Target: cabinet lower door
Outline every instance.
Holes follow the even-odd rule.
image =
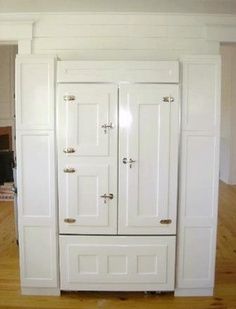
[[[147,236],[143,237],[121,236],[72,236],[66,235],[60,237],[60,248],[61,290],[87,290],[128,291],[145,291],[156,290],[161,291],[163,290],[168,291],[174,290],[175,256],[175,236]]]
[[[114,85],[98,84],[63,84],[58,87],[58,111],[57,124],[58,128],[59,194],[59,207],[60,233],[77,234],[117,234],[117,87]]]
[[[119,234],[175,234],[176,230],[177,181],[178,143],[179,132],[178,93],[178,85],[173,85],[137,84],[135,85],[122,85],[120,88],[120,101],[119,118],[120,124],[119,185]]]

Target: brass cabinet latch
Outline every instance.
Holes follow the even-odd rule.
[[[101,196],[99,197],[104,198],[104,203],[107,203],[107,199],[111,199],[111,201],[114,197],[114,195],[110,193],[108,195],[106,194],[101,195]]]
[[[113,125],[111,122],[108,124],[104,124],[100,127],[104,129],[104,133],[106,134],[107,133],[107,129],[111,129],[115,127]]]
[[[128,160],[127,158],[123,158],[122,160],[123,164],[129,164],[129,167],[132,168],[132,164],[136,162],[136,161],[131,158]]]
[[[171,224],[172,222],[172,220],[170,219],[164,219],[160,220],[160,223],[163,224]]]

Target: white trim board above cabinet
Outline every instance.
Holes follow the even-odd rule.
[[[40,141],[39,149],[44,155],[38,168],[57,166],[50,178],[52,184],[58,176],[58,188],[50,187],[45,206],[58,191],[58,205],[53,204],[51,227],[55,236],[49,238],[53,244],[49,244],[41,213],[39,213],[42,226],[37,225],[37,203],[33,200],[34,188],[31,194],[30,171],[24,164],[26,155],[18,157],[22,185],[19,189],[19,207],[35,215],[29,223],[43,230],[42,234],[32,234],[30,240],[20,238],[21,265],[28,261],[32,276],[28,282],[26,271],[21,272],[23,293],[41,294],[48,285],[38,278],[52,268],[39,267],[34,279],[32,267],[37,265],[38,259],[32,254],[35,240],[47,249],[61,280],[60,284],[56,276],[50,293],[55,294],[55,290],[137,290],[175,291],[176,295],[211,295],[214,285],[214,268],[216,233],[217,203],[219,116],[219,59],[215,56],[188,57],[181,60],[183,71],[179,73],[179,61],[140,62],[100,61],[57,61],[57,87],[54,86],[55,71],[50,70],[51,58],[35,56],[18,60],[30,64],[23,69],[18,65],[17,81],[18,91],[25,95],[18,97],[18,145],[23,129],[35,137],[26,140],[33,144]],[[30,110],[30,99],[35,107],[32,125],[21,113],[22,108]],[[46,101],[42,103],[43,113],[40,109],[40,87],[48,89]],[[49,144],[37,137],[41,132],[50,134]],[[46,179],[42,177],[37,180],[38,194],[43,194],[44,186],[39,184]],[[27,153],[29,145],[20,144],[19,153]],[[24,212],[20,213],[20,229],[25,227]],[[51,114],[54,94],[57,98],[56,110]],[[48,146],[53,152],[57,143],[57,153],[46,156]],[[60,243],[60,262],[56,257],[58,243]],[[31,85],[29,96],[21,89],[27,89],[27,84]],[[26,201],[31,201],[24,205],[24,192],[28,193]],[[182,127],[179,115],[182,109]],[[41,208],[47,214],[47,206]],[[56,215],[59,210],[59,223]],[[27,83],[28,75],[32,80]],[[179,141],[181,146],[178,155]]]
[[[98,82],[121,83],[125,82],[132,83],[138,82],[145,83],[179,83],[179,65],[178,61],[60,61],[58,63],[57,82],[61,83],[74,82]]]

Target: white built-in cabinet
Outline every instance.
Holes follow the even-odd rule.
[[[25,56],[17,58],[17,146],[21,284],[23,294],[59,294],[60,290],[159,291],[175,291],[176,295],[212,295],[214,283],[218,179],[219,97],[219,60],[217,56],[187,57],[182,59],[180,72],[178,61],[141,62],[67,61],[56,61],[50,56]]]
[[[177,249],[176,286],[176,295],[182,296],[187,295],[212,295],[214,286],[217,218],[218,202],[219,162],[220,100],[220,69],[221,65],[219,56],[190,56],[182,59],[182,124],[180,156],[179,185],[178,223],[177,238]]]
[[[17,168],[18,203],[19,240],[21,285],[23,294],[58,294],[59,285],[58,284],[58,243],[57,220],[56,159],[55,145],[56,141],[55,136],[55,71],[56,63],[54,58],[45,56],[40,57],[20,56],[16,60],[16,146]]]

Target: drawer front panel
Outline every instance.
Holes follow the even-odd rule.
[[[151,237],[134,237],[80,236],[60,236],[61,274],[61,290],[85,290],[83,289],[97,290],[174,290],[174,285],[175,246],[175,236]]]

